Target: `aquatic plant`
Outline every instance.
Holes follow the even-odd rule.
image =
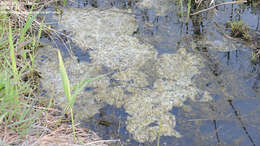
[[[260,58],[259,54],[256,54],[259,52],[255,51],[252,51],[251,56],[251,62],[254,64],[256,64],[260,62]]]
[[[249,28],[247,24],[243,21],[239,20],[241,21],[234,21],[230,24],[227,23],[227,27],[229,24],[231,28],[231,35],[232,37],[241,38],[246,40],[250,40]]]

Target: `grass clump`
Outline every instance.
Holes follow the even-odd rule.
[[[244,22],[240,20],[241,21],[226,22],[226,27],[231,29],[231,35],[232,37],[241,38],[245,40],[250,40],[250,38],[251,38],[249,33],[249,29],[248,25]]]
[[[62,122],[60,115],[61,111],[53,108],[53,98],[47,99],[40,98],[39,87],[40,73],[37,71],[35,63],[35,55],[40,45],[40,38],[45,27],[44,25],[36,20],[40,8],[43,1],[49,1],[47,0],[39,0],[37,3],[32,0],[29,8],[22,5],[31,0],[12,1],[5,0],[1,2],[11,7],[0,7],[0,89],[0,145],[30,145],[30,143],[35,145],[42,143],[46,140],[50,144],[60,144],[65,141],[59,141],[59,139],[66,139],[65,143],[73,144],[78,143],[71,140],[72,130],[70,126]],[[76,127],[73,122],[73,134],[80,133],[81,142],[91,141],[86,138],[87,132]],[[72,110],[76,95],[82,90],[81,85],[85,85],[86,81],[82,82],[77,87],[73,95],[72,93],[69,106]],[[17,13],[12,13],[13,10]]]
[[[0,66],[0,118],[0,125],[11,129],[21,134],[27,134],[29,129],[37,118],[37,112],[33,112],[33,107],[36,102],[34,98],[34,92],[36,88],[34,84],[36,82],[31,80],[25,81],[25,77],[31,72],[35,71],[32,67],[33,60],[32,53],[37,43],[38,38],[32,36],[30,37],[26,33],[30,27],[30,23],[21,28],[17,27],[14,23],[5,13],[1,13],[0,15],[2,19],[0,25],[1,36],[0,43],[0,59],[2,64]],[[28,40],[29,38],[33,40],[25,46],[30,46],[30,52],[23,49],[25,47],[24,42]],[[28,21],[32,21],[33,17],[28,17]]]

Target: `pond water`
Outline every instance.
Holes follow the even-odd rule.
[[[46,97],[54,96],[58,105],[62,107],[66,102],[58,67],[56,47],[62,50],[65,66],[72,84],[78,83],[86,76],[90,78],[103,74],[107,76],[90,83],[79,96],[75,104],[75,114],[77,121],[81,123],[81,127],[88,127],[104,139],[119,139],[121,141],[112,145],[156,145],[160,136],[160,144],[169,146],[180,145],[260,145],[260,70],[258,61],[252,61],[252,54],[255,48],[259,48],[260,35],[259,24],[260,5],[255,2],[248,4],[230,4],[219,7],[215,10],[195,15],[191,18],[187,24],[183,22],[179,12],[179,7],[174,0],[145,0],[141,1],[125,0],[74,0],[73,2],[69,2],[62,15],[48,15],[45,23],[56,22],[55,30],[67,35],[61,39],[56,39],[52,42],[42,38],[48,44],[39,50],[36,62],[43,77],[41,85]],[[253,41],[246,42],[228,37],[230,30],[225,28],[225,22],[230,21],[236,21],[242,20],[248,23]],[[46,11],[53,10],[50,6]]]

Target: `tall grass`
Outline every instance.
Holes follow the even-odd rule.
[[[30,135],[31,130],[37,126],[41,125],[42,113],[47,111],[47,108],[51,106],[52,102],[51,97],[49,104],[44,107],[39,107],[39,102],[41,105],[41,101],[38,97],[38,93],[34,90],[39,87],[33,82],[35,82],[30,72],[35,72],[35,52],[38,46],[42,31],[45,26],[42,24],[36,34],[33,30],[34,28],[34,22],[40,10],[33,15],[33,7],[29,10],[29,14],[26,19],[19,20],[13,19],[0,11],[0,87],[0,131],[4,128],[11,129],[17,133],[16,138],[21,138],[26,135]],[[77,96],[85,87],[88,83],[106,75],[102,75],[95,78],[87,79],[86,75],[81,82],[75,85],[71,88],[62,59],[60,52],[58,52],[59,63],[65,94],[68,100],[68,105],[65,111],[69,109],[71,116],[74,140],[76,138],[75,123],[73,113],[73,107]],[[0,132],[0,146],[3,142],[1,140],[2,132]],[[64,0],[65,5],[68,0]],[[18,23],[24,25],[17,25]],[[19,1],[15,2],[19,4]]]
[[[1,63],[0,68],[0,125],[12,129],[21,134],[26,134],[29,132],[29,128],[33,125],[39,114],[34,111],[33,107],[37,101],[33,95],[34,90],[30,81],[25,82],[23,79],[27,72],[35,69],[32,66],[32,61],[33,57],[27,58],[27,55],[32,56],[31,54],[26,52],[24,48],[25,41],[28,41],[28,39],[32,39],[35,47],[38,42],[39,34],[37,39],[30,36],[26,36],[29,34],[28,31],[32,26],[32,21],[35,19],[36,15],[33,17],[28,17],[23,28],[19,28],[19,27],[15,25],[15,22],[7,17],[6,14],[0,14],[1,21],[0,24],[0,59]],[[19,58],[19,52],[21,52],[23,59]],[[32,46],[33,44],[29,42],[27,45]],[[14,39],[18,37],[16,36],[20,36],[18,39]],[[41,30],[37,33],[40,34]],[[22,48],[18,47],[21,46],[22,43]]]

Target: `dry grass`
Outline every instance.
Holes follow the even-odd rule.
[[[94,143],[97,145],[103,146],[104,145],[108,145],[105,143],[111,142],[115,142],[113,141],[103,141],[93,132],[83,128],[76,126],[77,141],[74,141],[72,128],[71,125],[70,125],[65,122],[61,122],[61,118],[54,115],[53,116],[54,111],[47,111],[40,117],[38,121],[40,123],[35,123],[35,124],[31,130],[30,134],[28,134],[23,137],[19,134],[13,130],[9,129],[2,125],[0,127],[0,139],[2,140],[2,144],[0,140],[0,144],[5,145],[20,145],[24,146],[31,145],[43,146],[58,145],[68,146],[75,145],[90,145]]]

